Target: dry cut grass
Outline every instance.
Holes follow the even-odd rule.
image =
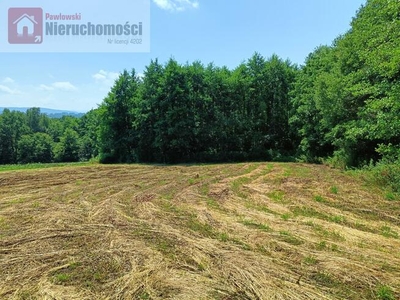
[[[0,172],[0,299],[260,299],[400,299],[400,202],[386,200],[381,190],[368,186],[354,176],[322,166],[295,164],[251,163],[197,166],[153,166],[131,165],[107,166],[97,165]]]

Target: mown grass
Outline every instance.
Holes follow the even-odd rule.
[[[366,189],[362,178],[321,166],[275,163],[161,166],[129,165],[54,164],[39,172],[31,165],[25,172],[3,171],[1,179],[8,184],[0,186],[0,256],[0,299],[6,299],[11,294],[16,299],[145,299],[268,299],[272,297],[279,299],[400,299],[399,273],[400,257],[397,250],[400,246],[398,216],[400,204],[382,189]]]
[[[42,163],[24,164],[2,165],[0,165],[0,172],[12,171],[25,170],[48,169],[49,168],[72,167],[76,167],[89,166],[95,164],[91,162],[76,162],[74,163]]]
[[[259,223],[252,220],[246,219],[242,220],[241,223],[247,227],[251,228],[256,229],[267,232],[271,232],[272,230],[268,225]]]

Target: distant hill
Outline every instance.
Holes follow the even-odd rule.
[[[85,113],[77,112],[74,111],[60,110],[45,108],[40,108],[41,113],[45,114],[51,118],[60,118],[64,116],[82,117]],[[8,109],[12,111],[16,111],[25,112],[30,108],[26,107],[0,107],[0,114],[2,113],[4,109]]]

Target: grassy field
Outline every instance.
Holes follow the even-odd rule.
[[[321,166],[299,164],[249,163],[193,166],[96,165],[38,167],[26,170],[1,170],[0,175],[0,299],[267,299],[400,299],[400,202],[387,199],[383,190],[367,184],[358,176]]]

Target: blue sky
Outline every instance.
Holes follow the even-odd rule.
[[[41,107],[79,111],[87,111],[101,103],[118,75],[124,69],[135,68],[138,73],[142,73],[152,58],[164,63],[171,57],[182,63],[199,60],[205,64],[212,62],[219,66],[235,67],[257,51],[267,58],[275,53],[284,59],[289,59],[296,64],[302,64],[307,55],[320,45],[329,44],[339,35],[345,33],[350,27],[351,19],[365,0],[182,0],[151,0],[151,51],[147,53],[82,53],[0,53],[0,107]]]

